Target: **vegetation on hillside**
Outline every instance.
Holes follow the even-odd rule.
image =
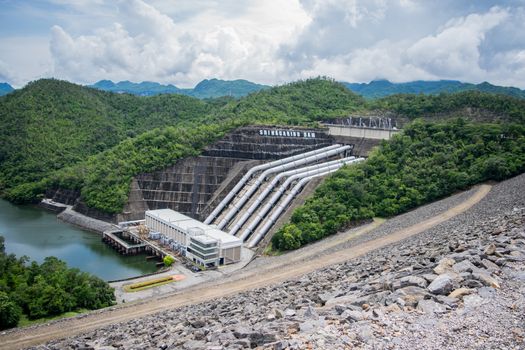
[[[365,162],[343,168],[326,180],[306,203],[294,211],[290,223],[283,226],[272,238],[272,247],[282,250],[290,250],[332,234],[346,227],[350,222],[371,218],[375,216],[387,217],[401,213],[420,205],[443,197],[477,183],[488,180],[502,180],[525,171],[525,126],[516,124],[475,124],[458,119],[453,122],[439,123],[430,123],[419,120],[406,127],[403,133],[388,141],[383,142],[369,157]]]
[[[115,304],[114,290],[108,284],[99,278],[78,270],[67,267],[65,262],[49,256],[41,265],[35,262],[30,263],[27,257],[18,258],[13,254],[5,254],[4,238],[0,235],[0,329],[16,327],[22,315],[26,315],[30,319],[34,319],[61,314],[65,312],[81,309],[87,309],[94,310]]]
[[[187,123],[206,116],[215,107],[196,99],[180,95],[158,96],[147,98],[107,93],[56,80],[40,80],[10,94],[0,98],[0,193],[12,201],[19,202],[26,198],[18,198],[17,193],[49,176],[52,172],[85,160],[89,157],[115,146],[120,142],[154,128]]]
[[[101,92],[54,80],[43,81],[19,91],[41,100],[30,103],[27,110],[15,109],[16,98],[1,102],[15,110],[5,110],[6,132],[17,146],[10,141],[0,144],[0,156],[5,155],[0,165],[0,191],[11,201],[21,203],[36,200],[46,189],[59,187],[80,190],[86,205],[108,213],[119,213],[126,201],[132,177],[143,172],[153,171],[172,164],[178,159],[199,154],[203,147],[222,137],[224,133],[239,126],[256,123],[273,124],[307,124],[330,117],[340,117],[363,107],[363,100],[337,83],[324,79],[313,79],[259,92],[240,100],[224,99],[201,101],[182,96],[166,95],[143,98],[127,95],[117,95]],[[108,139],[115,144],[105,144],[95,147],[95,141],[86,137],[101,133],[104,137],[97,137],[100,141]],[[17,117],[29,120],[28,125],[16,132],[13,125]],[[46,127],[47,136],[36,128],[37,123],[44,123],[47,114],[52,125]],[[83,107],[71,112],[71,106],[87,100]],[[73,115],[80,120],[75,123],[68,123],[68,116]],[[42,108],[57,110],[56,112],[40,113]],[[60,129],[61,123],[66,123],[67,127]],[[48,144],[48,139],[54,140],[53,145]],[[22,101],[30,98],[21,96]],[[151,129],[139,135],[143,130]]]
[[[205,79],[196,85],[193,89],[189,88],[179,88],[171,84],[164,85],[154,82],[147,82],[135,83],[128,81],[123,81],[115,83],[109,80],[102,80],[90,86],[97,89],[105,91],[121,93],[127,93],[140,96],[152,96],[162,94],[180,94],[203,99],[208,98],[216,98],[225,96],[242,97],[254,92],[261,90],[268,89],[269,86],[257,84],[249,81],[240,79],[234,80]]]
[[[525,99],[519,99],[507,96],[486,93],[475,91],[468,91],[454,94],[424,95],[413,95],[403,94],[391,96],[369,102],[369,109],[378,109],[393,112],[399,115],[413,119],[421,117],[428,117],[436,119],[443,116],[452,117],[467,116],[468,114],[479,115],[481,119],[490,119],[484,121],[505,121],[525,124]],[[482,114],[488,114],[486,117]]]
[[[178,159],[199,154],[203,148],[234,128],[250,124],[292,125],[315,126],[318,122],[377,109],[390,111],[413,118],[417,117],[461,114],[466,109],[488,111],[489,116],[525,124],[525,101],[508,97],[472,92],[447,95],[427,96],[401,95],[368,102],[331,79],[319,78],[301,81],[257,92],[237,100],[230,98],[200,100],[178,95],[161,95],[150,97],[140,97],[124,94],[112,94],[56,80],[41,80],[30,84],[25,88],[0,98],[0,194],[11,201],[19,203],[35,201],[49,188],[61,188],[79,190],[85,203],[89,206],[108,213],[119,213],[126,202],[132,178],[138,174],[157,170],[175,163]]]
[[[401,83],[393,83],[387,80],[375,80],[368,83],[342,83],[348,88],[358,94],[368,99],[379,98],[399,94],[421,94],[434,95],[444,93],[455,93],[467,91],[476,91],[495,94],[505,95],[520,98],[525,98],[525,90],[513,87],[505,87],[493,85],[487,82],[479,84],[464,83],[459,81],[450,80],[428,81],[416,81]]]

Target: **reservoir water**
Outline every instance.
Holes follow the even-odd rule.
[[[65,261],[68,265],[93,274],[105,280],[111,280],[122,279],[156,271],[155,262],[145,260],[145,255],[129,256],[122,256],[102,242],[100,234],[86,231],[62,222],[57,219],[55,214],[33,206],[26,206],[14,205],[0,198],[0,235],[4,236],[7,253],[14,253],[18,257],[25,255],[41,264],[46,256],[54,256]]]

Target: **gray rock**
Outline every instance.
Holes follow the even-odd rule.
[[[393,290],[397,290],[397,289],[409,286],[416,286],[422,288],[426,288],[428,284],[428,283],[424,278],[416,276],[407,276],[393,282],[392,287]]]
[[[401,306],[407,306],[416,307],[417,303],[428,295],[428,291],[422,288],[414,286],[410,286],[408,287],[400,288],[393,293],[387,298],[387,302],[391,303],[395,302]]]
[[[307,320],[299,325],[300,329],[300,331],[305,332],[312,332],[316,330],[319,326],[319,322],[314,320]]]
[[[496,247],[494,243],[491,243],[485,248],[483,253],[486,255],[494,255],[496,252]]]
[[[455,260],[450,258],[444,258],[440,260],[438,264],[434,269],[433,271],[437,274],[440,275],[452,270],[452,266],[455,264]]]
[[[519,281],[525,281],[525,271],[520,271],[513,273],[513,278]]]
[[[364,316],[363,312],[352,310],[345,310],[341,315],[341,317],[349,321],[353,322],[360,321],[365,319],[365,314]]]
[[[435,302],[436,301],[430,300],[420,300],[418,303],[417,309],[423,312],[428,314],[439,313],[443,313],[447,311],[447,307],[443,305]]]
[[[420,276],[430,283],[436,278],[439,276],[435,274],[424,274]]]
[[[464,297],[463,300],[464,305],[465,309],[470,309],[475,308],[484,304],[488,302],[488,301],[484,299],[477,294],[472,294]]]
[[[457,263],[452,266],[453,271],[457,273],[469,272],[471,273],[478,270],[478,268],[472,264],[469,260],[464,260],[462,261]]]
[[[360,324],[357,329],[356,331],[358,340],[364,343],[370,343],[370,342],[375,339],[373,330],[369,323],[364,323],[366,324]]]
[[[482,266],[488,270],[491,271],[497,271],[500,269],[498,265],[497,265],[493,262],[487,259],[483,259],[481,262]]]
[[[317,319],[319,316],[315,309],[311,306],[308,306],[304,312],[304,317],[310,319]]]
[[[252,345],[259,346],[276,341],[276,335],[271,333],[267,332],[261,330],[261,331],[254,332],[248,335],[249,340]]]
[[[236,338],[240,339],[248,337],[248,335],[252,333],[252,330],[249,329],[244,327],[238,327],[233,330],[233,334]]]
[[[489,299],[494,297],[496,293],[496,289],[495,289],[491,287],[483,287],[479,288],[477,292],[478,292],[479,296],[485,299]]]
[[[477,272],[479,273],[474,273],[472,274],[473,278],[479,281],[485,285],[488,286],[495,288],[500,288],[500,285],[498,281],[487,273],[481,272]]]
[[[483,285],[480,281],[472,279],[471,279],[464,281],[463,284],[466,287],[474,289],[477,288],[481,288]]]
[[[284,311],[284,315],[287,317],[292,317],[296,315],[296,311],[292,309],[289,309],[289,308]]]
[[[436,300],[440,303],[441,303],[451,308],[456,308],[458,305],[459,300],[456,298],[442,295],[438,295],[437,297],[436,295]]]
[[[454,290],[454,282],[452,277],[448,274],[442,274],[437,277],[427,288],[431,293],[441,295],[447,295]]]

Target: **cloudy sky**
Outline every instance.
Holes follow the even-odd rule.
[[[341,81],[366,82],[376,79],[388,79],[395,82],[422,80],[451,79],[477,83],[487,81],[495,84],[525,88],[525,0],[488,1],[484,0],[156,0],[0,0],[0,79],[19,87],[32,80],[44,77],[55,77],[83,84],[92,83],[102,79],[171,83],[181,87],[191,87],[204,78],[243,79],[273,85],[313,76],[326,75]]]

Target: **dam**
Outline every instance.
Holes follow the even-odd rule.
[[[77,193],[55,190],[47,195],[51,200],[72,205],[74,210],[86,215],[114,223],[144,219],[147,211],[170,209],[236,236],[248,247],[255,248],[266,244],[275,230],[290,216],[294,208],[303,203],[306,198],[325,177],[339,168],[362,160],[381,140],[389,138],[400,131],[385,122],[379,127],[369,120],[368,125],[355,125],[342,123],[324,124],[317,128],[282,126],[249,126],[238,128],[205,149],[200,156],[181,159],[171,166],[153,172],[139,174],[132,179],[128,200],[122,213],[115,215],[100,213],[84,205]]]

